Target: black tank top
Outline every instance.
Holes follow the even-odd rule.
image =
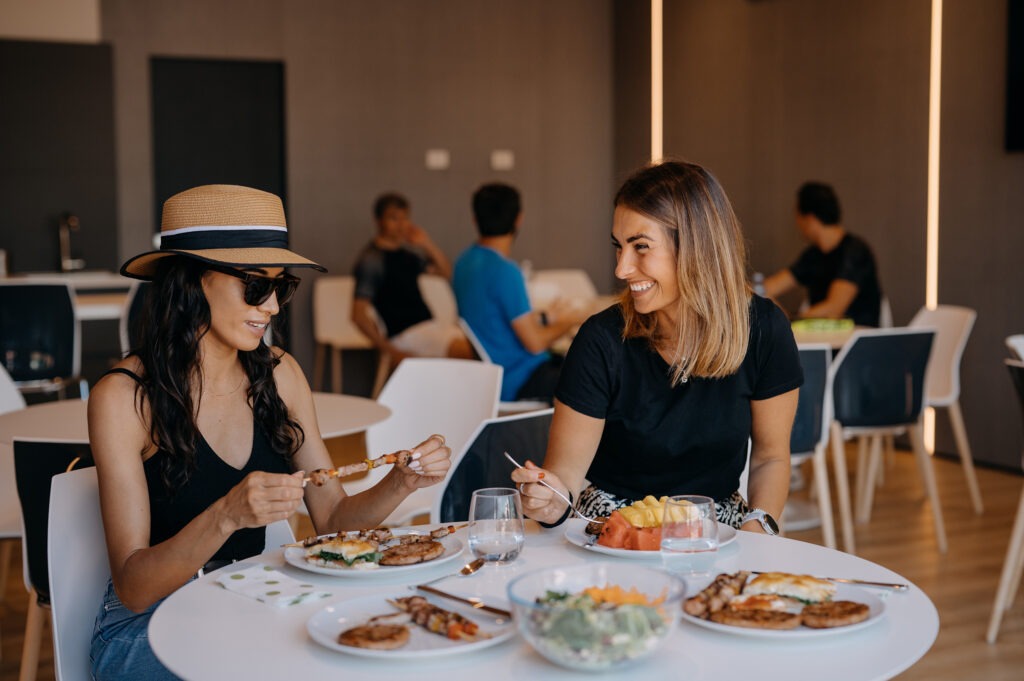
[[[143,463],[149,493],[151,523],[150,544],[155,545],[175,535],[187,524],[225,494],[252,471],[291,473],[284,459],[273,451],[264,432],[253,421],[253,444],[249,459],[242,469],[236,469],[218,456],[200,433],[196,454],[196,467],[185,484],[170,493],[165,485],[160,471],[162,462],[170,455],[161,449]],[[232,534],[210,560],[238,560],[259,554],[265,549],[265,528],[243,528]],[[142,378],[127,369],[116,368],[106,373],[122,373],[142,384]]]

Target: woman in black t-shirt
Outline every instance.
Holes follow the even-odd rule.
[[[647,495],[703,494],[715,498],[720,521],[745,529],[765,532],[773,523],[760,521],[763,515],[780,516],[788,493],[790,433],[802,377],[796,345],[784,314],[771,301],[752,295],[747,284],[744,239],[728,199],[715,178],[700,166],[677,161],[643,168],[626,181],[616,196],[612,240],[617,256],[616,276],[627,285],[619,304],[588,319],[574,340],[561,373],[544,470],[530,464],[511,475],[520,484],[525,514],[547,524],[561,523],[570,513],[566,504],[536,481],[542,479],[573,496],[576,507],[588,514],[603,514]],[[738,490],[750,442],[749,504]]]

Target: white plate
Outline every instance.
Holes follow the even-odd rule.
[[[330,568],[311,564],[305,560],[306,549],[301,547],[287,547],[284,552],[284,559],[290,565],[309,572],[340,577],[365,578],[384,577],[427,569],[456,559],[462,553],[464,546],[460,539],[449,536],[439,540],[445,548],[445,552],[435,560],[403,566],[380,566],[374,569],[344,568]]]
[[[660,551],[642,551],[607,547],[596,543],[591,543],[592,537],[585,533],[586,521],[577,518],[568,520],[565,535],[566,540],[575,545],[590,551],[618,557],[634,559],[660,559]],[[719,547],[724,546],[736,540],[737,533],[736,529],[723,523],[718,523],[719,533]]]
[[[868,619],[853,625],[821,629],[816,629],[802,626],[789,630],[760,629],[722,624],[692,616],[684,611],[682,615],[683,621],[702,627],[727,634],[752,637],[785,639],[826,637],[858,631],[877,623],[885,616],[885,603],[874,594],[867,590],[850,585],[837,584],[837,591],[832,600],[845,600],[863,603],[869,606],[870,612]]]
[[[469,652],[494,645],[510,638],[516,634],[515,622],[448,601],[436,600],[428,596],[428,600],[443,608],[463,615],[479,625],[481,631],[492,637],[470,642],[451,640],[442,635],[431,633],[421,626],[410,624],[410,640],[404,647],[393,650],[374,650],[343,645],[338,642],[339,635],[347,629],[365,624],[367,620],[374,616],[399,612],[395,607],[388,603],[386,596],[376,595],[341,601],[326,607],[312,616],[307,623],[307,629],[311,637],[318,643],[333,650],[359,656],[395,659],[421,658],[451,655]],[[412,592],[401,594],[407,597]]]

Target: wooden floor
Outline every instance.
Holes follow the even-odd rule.
[[[931,516],[910,454],[900,452],[887,472],[885,485],[877,493],[872,523],[857,527],[859,555],[889,567],[920,586],[933,599],[941,618],[941,630],[933,648],[920,662],[898,678],[908,680],[951,680],[1020,681],[1024,676],[1024,587],[1018,594],[1016,602],[1004,619],[998,644],[989,646],[984,638],[1013,519],[1024,478],[1008,473],[979,469],[978,475],[986,508],[983,516],[974,515],[958,463],[936,458],[937,474],[949,538],[949,551],[944,557],[936,551]],[[0,606],[0,641],[2,645],[0,681],[17,680],[25,615],[26,596],[18,563],[6,582],[5,600]],[[47,681],[54,678],[51,647],[48,629],[44,638],[38,680]],[[350,458],[345,449],[359,449],[361,442],[355,439],[331,447],[335,460]],[[821,541],[820,529],[790,534],[794,538],[817,543]]]

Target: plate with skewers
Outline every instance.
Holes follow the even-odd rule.
[[[415,572],[455,560],[463,552],[464,546],[461,540],[451,536],[458,528],[454,526],[446,526],[432,530],[411,529],[392,531],[384,528],[324,535],[309,538],[285,548],[284,559],[290,565],[309,572],[339,577],[372,578]]]
[[[398,597],[375,595],[337,602],[315,613],[307,622],[307,630],[313,640],[329,649],[358,656],[397,659],[436,657],[469,652],[500,643],[515,636],[516,628],[513,620],[468,607],[435,604],[430,597],[406,595]]]

